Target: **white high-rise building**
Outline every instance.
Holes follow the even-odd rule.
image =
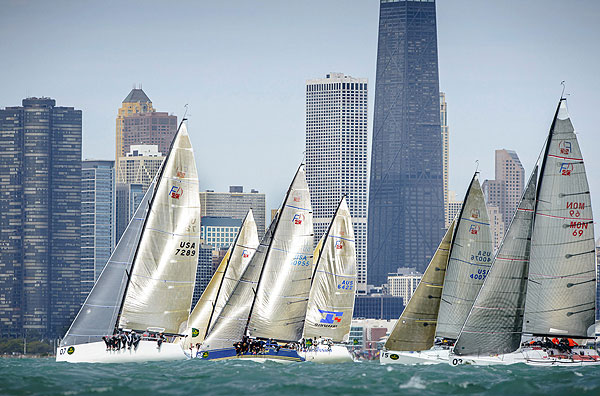
[[[342,73],[329,73],[323,79],[306,80],[306,173],[310,190],[314,217],[315,244],[325,232],[342,196],[346,195],[352,217],[356,243],[358,274],[357,289],[359,293],[366,293],[367,271],[366,255],[367,221],[367,140],[368,135],[367,114],[367,79],[346,76]]]
[[[448,220],[446,230],[459,213],[461,209],[463,202],[462,200],[458,200],[454,191],[449,191],[449,196],[447,210],[446,215]]]
[[[422,278],[423,274],[415,272],[405,273],[389,274],[387,279],[388,281],[387,285],[389,294],[395,297],[402,297],[405,307],[414,293],[418,285]]]

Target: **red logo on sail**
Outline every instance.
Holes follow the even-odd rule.
[[[480,229],[480,226],[478,225],[471,225],[470,228],[470,233],[474,235],[477,235]]]
[[[299,196],[295,196],[294,198],[293,196],[293,201],[296,202],[300,202],[301,198]]]
[[[475,219],[479,218],[480,214],[480,213],[479,209],[476,209],[476,208],[471,211],[471,218]]]
[[[171,198],[178,199],[183,195],[183,189],[180,187],[176,186],[172,186],[172,187],[169,194],[170,194]]]
[[[305,218],[306,217],[302,214],[296,213],[293,218],[293,223],[296,225],[301,225]]]
[[[337,240],[335,244],[335,248],[338,249],[343,249],[343,247],[344,245],[342,240]]]
[[[561,154],[566,155],[570,154],[571,150],[571,142],[562,140],[559,143],[559,149]]]
[[[249,253],[247,249],[244,249],[242,253],[242,257],[244,258],[248,258],[249,257]]]
[[[558,173],[564,176],[570,176],[572,171],[573,171],[573,165],[569,163],[562,163]]]

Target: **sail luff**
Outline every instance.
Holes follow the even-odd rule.
[[[492,245],[489,219],[482,190],[476,173],[469,186],[456,227],[453,241],[451,246],[449,260],[443,287],[436,329],[436,337],[456,340],[461,330],[488,271],[492,260]]]
[[[446,232],[416,289],[395,325],[385,345],[386,350],[405,351],[419,351],[429,349],[433,346],[441,295],[448,262],[450,248],[457,219],[454,219]]]
[[[356,269],[356,256],[354,235],[351,215],[346,201],[343,197],[324,237],[317,261],[310,291],[303,333],[303,337],[325,337],[337,342],[342,341],[349,332],[353,313],[357,274]]]
[[[454,347],[454,354],[461,355],[503,354],[515,351],[520,347],[529,267],[530,249],[537,180],[537,166],[530,177],[523,195],[482,287],[475,301],[463,328]]]
[[[566,106],[566,99],[561,99],[550,130],[541,168],[532,238],[529,279],[525,311],[524,332],[533,334],[578,337],[586,337],[588,328],[594,323],[596,301],[595,297],[596,277],[594,229],[590,193],[582,155]]]

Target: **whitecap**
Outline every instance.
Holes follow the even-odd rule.
[[[415,389],[426,389],[426,386],[422,379],[417,376],[412,376],[408,382],[399,386],[400,389],[414,388]]]
[[[583,374],[579,372],[575,371],[574,374],[577,376],[583,377]]]

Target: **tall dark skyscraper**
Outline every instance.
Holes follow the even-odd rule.
[[[388,273],[395,272],[398,267],[415,267],[424,271],[443,235],[444,215],[442,144],[440,128],[440,112],[436,20],[436,3],[432,0],[381,0],[380,11],[370,183],[368,225],[368,259],[367,263],[368,283],[375,285],[385,284]]]
[[[22,336],[25,332],[54,337],[62,335],[76,314],[81,302],[80,285],[81,150],[82,128],[82,112],[71,107],[55,107],[55,100],[48,98],[28,98],[23,100],[22,107],[9,107],[0,110],[0,336]]]

